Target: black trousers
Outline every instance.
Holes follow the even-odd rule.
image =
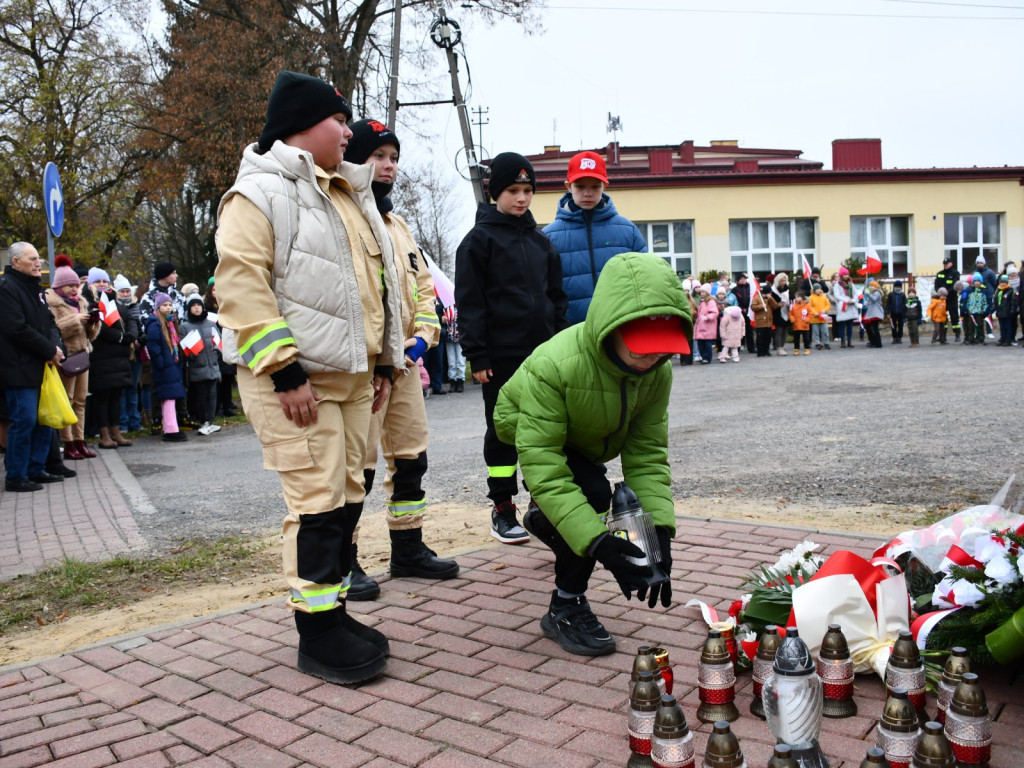
[[[868,338],[869,347],[880,348],[882,345],[880,331],[880,321],[865,322],[865,328]]]
[[[190,382],[187,394],[188,398],[188,410],[193,419],[201,424],[213,421],[216,412],[218,380],[190,381]]]
[[[755,329],[756,341],[756,352],[758,357],[762,357],[769,356],[773,333],[772,328],[768,327]]]
[[[555,553],[555,584],[557,588],[574,595],[585,594],[596,563],[594,557],[577,555],[569,546],[546,517],[542,514],[534,523],[532,532]],[[606,478],[606,466],[589,461],[576,451],[566,446],[565,451],[572,476],[572,482],[578,486],[595,511],[602,514],[610,509],[612,490]]]
[[[482,385],[482,394],[484,403],[486,427],[483,449],[484,458],[488,471],[488,496],[495,505],[512,499],[518,492],[516,469],[518,461],[518,455],[515,447],[502,442],[497,436],[493,420],[493,414],[500,389],[512,376],[526,358],[504,358],[490,361],[493,374],[488,382]]]
[[[96,390],[92,392],[90,398],[97,428],[119,427],[120,421],[120,398],[123,387]]]
[[[893,341],[902,341],[905,323],[905,316],[892,315],[891,319],[892,337]]]

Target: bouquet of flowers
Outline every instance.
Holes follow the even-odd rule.
[[[954,646],[964,646],[974,661],[1008,663],[1024,654],[1024,556],[1024,518],[1019,514],[1024,496],[1011,477],[991,504],[969,508],[925,529],[903,533],[880,550],[903,566],[916,615],[910,628],[922,650],[947,650]]]
[[[774,624],[785,630],[792,608],[793,591],[811,579],[821,566],[824,558],[813,553],[820,547],[813,542],[806,540],[793,549],[780,555],[776,562],[770,567],[763,566],[753,572],[744,582],[752,591],[733,603],[728,614],[759,636],[767,625]]]

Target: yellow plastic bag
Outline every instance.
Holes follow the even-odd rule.
[[[58,429],[75,424],[78,420],[73,410],[65,389],[54,365],[48,361],[45,366],[40,392],[37,420],[40,425]]]

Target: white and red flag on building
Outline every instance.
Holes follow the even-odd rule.
[[[866,261],[864,266],[858,270],[858,274],[865,276],[873,275],[881,271],[883,266],[882,262],[873,248],[868,247],[866,254]]]
[[[803,278],[809,280],[811,276],[812,272],[812,268],[807,260],[805,255],[801,255],[803,276]]]
[[[109,298],[105,295],[101,294],[99,303],[100,317],[106,326],[111,326],[120,319],[119,311],[115,300]]]
[[[195,356],[204,349],[204,343],[198,330],[193,330],[181,338],[180,345],[187,356]]]

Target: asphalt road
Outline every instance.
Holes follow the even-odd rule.
[[[670,413],[670,454],[676,498],[726,493],[769,505],[781,495],[796,502],[825,505],[883,503],[931,506],[976,503],[975,493],[987,500],[1020,465],[1023,452],[1019,409],[1024,393],[1024,348],[933,346],[925,342],[921,347],[895,346],[814,352],[808,356],[759,359],[743,354],[740,363],[676,366]],[[205,438],[192,432],[188,443],[172,445],[147,436],[119,453],[158,511],[139,520],[142,532],[155,550],[162,551],[187,538],[276,531],[285,512],[276,474],[263,469],[260,447],[251,428],[241,425]],[[464,393],[430,398],[426,403],[431,434],[426,488],[428,501],[487,505],[485,475],[481,449],[484,424],[480,387],[467,384]]]

